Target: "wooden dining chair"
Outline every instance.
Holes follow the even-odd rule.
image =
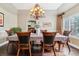
[[[30,32],[18,32],[17,35],[19,40],[18,45],[17,57],[19,54],[20,50],[29,50],[30,57],[31,55],[31,51],[30,38]]]
[[[69,39],[69,35],[71,31],[64,31],[63,34],[64,36],[68,36],[67,41],[65,42],[57,41],[58,45],[59,52],[62,44],[63,48],[65,44],[67,45],[69,52],[71,51],[70,48],[69,44],[70,40]]]
[[[64,31],[63,34],[64,36],[68,36],[66,43],[67,46],[69,50],[69,53],[71,51],[70,48],[69,44],[70,40],[69,39],[69,33],[70,35],[71,31]],[[63,45],[64,47],[64,44]]]
[[[56,33],[57,32],[43,32],[43,54],[45,49],[50,49],[52,53],[52,49],[53,50],[55,57],[56,55],[54,48],[54,44],[53,44]]]
[[[12,31],[10,30],[6,30],[4,31],[8,34],[7,41],[8,39],[7,49],[7,53],[9,53],[9,51],[13,46],[16,47],[17,47],[17,41],[14,41],[9,38],[9,37],[13,35]],[[10,49],[10,47],[11,47],[11,48]]]

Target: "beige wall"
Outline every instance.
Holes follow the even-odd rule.
[[[4,27],[0,27],[0,45],[4,43],[6,41],[5,37],[7,36],[5,32],[4,33],[5,30],[10,28],[13,27],[17,26],[17,11],[12,5],[8,4],[4,3],[6,4],[0,4],[0,12],[4,13]]]
[[[70,41],[72,45],[73,44],[79,47],[79,38],[76,38],[70,37]]]
[[[79,4],[76,5],[67,11],[66,12],[64,16],[64,17],[68,17],[75,14],[79,13]]]
[[[64,4],[60,6],[57,10],[57,14],[60,14],[67,11],[76,5],[78,4],[76,3],[62,3]]]
[[[12,27],[17,26],[17,10],[10,4],[5,4],[7,3],[3,4],[0,4],[0,12],[4,13],[4,27],[0,27],[0,31],[3,31]],[[14,10],[14,11],[13,12],[13,10]]]
[[[65,11],[64,18],[66,18],[73,15],[78,13],[79,15],[79,4],[77,4],[77,5],[70,9],[66,12]],[[73,37],[75,38],[70,37],[70,39],[71,43],[78,47],[79,47],[79,37],[77,38]]]
[[[41,27],[42,30],[42,26],[44,22],[51,22],[52,26],[46,30],[52,31],[56,31],[56,12],[51,10],[46,10],[45,13],[45,17],[39,19],[39,22],[41,23],[39,23]],[[28,27],[27,29],[28,21],[29,20],[35,20],[35,19],[30,17],[29,14],[29,10],[19,10],[18,13],[18,26],[19,26],[24,30],[22,31],[27,31]],[[44,27],[43,26],[43,28],[44,28]],[[50,28],[51,28],[51,29],[50,30]]]
[[[29,20],[27,19],[28,15],[28,11],[26,10],[19,10],[18,13],[18,26],[22,28],[23,31],[26,31],[26,20]]]

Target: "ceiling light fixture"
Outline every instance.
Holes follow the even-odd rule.
[[[41,17],[44,15],[45,11],[41,8],[40,8],[39,4],[36,4],[30,11],[30,15],[34,17],[34,18],[38,20],[40,16]]]

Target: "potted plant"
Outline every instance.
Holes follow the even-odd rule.
[[[19,27],[15,27],[11,28],[11,30],[14,34],[18,32],[21,32],[23,30]]]

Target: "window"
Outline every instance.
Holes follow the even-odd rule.
[[[64,25],[64,29],[67,30],[71,30],[71,35],[73,35],[79,37],[79,14],[74,14],[76,15],[73,15],[69,17],[64,18],[64,23],[63,21]]]

